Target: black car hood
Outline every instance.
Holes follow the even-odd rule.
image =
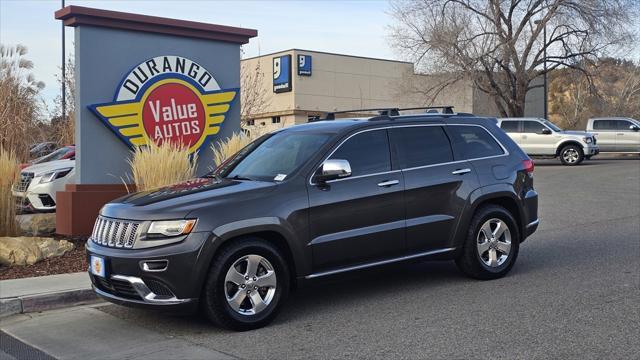
[[[232,198],[237,200],[257,197],[273,190],[277,184],[271,182],[251,181],[226,179],[199,178],[157,189],[130,194],[112,201],[104,206],[100,213],[104,216],[116,218],[137,220],[179,219],[184,217],[190,212],[206,205],[211,205],[216,202],[225,203],[232,201]]]

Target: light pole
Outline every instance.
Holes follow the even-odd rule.
[[[545,22],[543,29],[543,50],[544,62],[543,66],[544,70],[544,118],[548,120],[548,88],[547,65],[547,47],[546,40],[547,42],[546,26]],[[538,25],[542,23],[542,20],[535,20],[534,23]]]
[[[66,66],[65,61],[66,63],[65,54],[65,28],[64,21],[61,21],[61,25],[62,29],[61,33],[62,35],[62,66],[61,70],[62,70],[61,76],[62,80],[61,89],[62,94],[61,103],[61,108],[62,112],[61,121],[67,121],[66,116],[66,79],[65,70]],[[65,7],[65,0],[61,0],[62,9]]]

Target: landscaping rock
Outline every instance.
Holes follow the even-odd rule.
[[[70,251],[75,247],[72,243],[66,240],[55,240],[51,238],[35,237],[0,237],[0,265],[8,266],[17,265],[31,265],[46,258],[61,256]]]
[[[21,231],[24,235],[37,236],[45,236],[54,234],[56,230],[56,213],[38,213],[36,214],[24,214],[16,216]]]

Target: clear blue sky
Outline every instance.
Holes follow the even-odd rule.
[[[292,48],[297,48],[393,59],[394,55],[387,42],[386,26],[391,20],[387,14],[388,1],[203,1],[151,1],[91,1],[67,0],[65,5],[78,5],[104,9],[122,11],[257,29],[260,34],[245,47],[246,57]],[[34,73],[37,79],[45,82],[44,99],[50,104],[59,91],[54,75],[59,72],[61,52],[61,23],[54,19],[53,13],[61,7],[61,1],[44,1],[0,0],[0,42],[6,45],[23,44],[29,48],[28,58],[35,63]],[[66,28],[67,51],[72,52],[73,28]]]

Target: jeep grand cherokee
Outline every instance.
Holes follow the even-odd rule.
[[[266,325],[275,317],[290,289],[304,281],[340,273],[409,260],[452,259],[465,274],[478,279],[496,279],[508,273],[516,261],[520,243],[537,229],[537,194],[533,187],[533,162],[491,119],[464,114],[428,114],[400,115],[396,110],[369,118],[319,121],[282,129],[259,138],[207,176],[156,190],[131,194],[104,205],[86,247],[90,263],[90,276],[97,294],[115,303],[163,308],[199,305],[208,318],[224,327],[242,331]]]

